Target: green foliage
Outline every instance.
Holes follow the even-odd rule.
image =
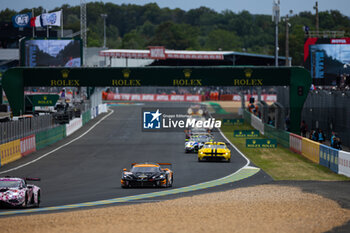
[[[210,50],[223,50],[225,51],[238,50],[241,48],[242,44],[238,36],[233,32],[227,31],[222,29],[218,29],[210,32],[207,38],[205,47]]]
[[[112,3],[90,2],[87,5],[88,46],[103,46],[103,22],[101,14],[107,14],[106,24],[107,44],[108,48],[145,49],[151,45],[162,45],[169,49],[194,50],[231,50],[274,55],[274,26],[269,15],[254,15],[245,10],[237,13],[227,10],[218,12],[206,7],[202,7],[186,11],[179,9],[160,8],[156,3],[150,3],[142,6],[131,4],[116,5]],[[302,12],[289,18],[291,24],[289,46],[293,65],[303,65],[303,53],[304,35],[303,26],[307,25],[311,30],[315,30],[315,15],[310,12]],[[319,13],[320,30],[336,30],[345,31],[346,35],[350,36],[350,18],[337,11],[332,10]],[[52,10],[63,9],[65,29],[71,29],[75,32],[80,31],[80,7],[66,4]],[[285,23],[281,22],[279,26],[279,44],[281,57],[285,54]],[[11,21],[11,17],[19,12],[8,9],[0,11],[0,21]],[[35,16],[43,13],[43,7],[34,8]],[[22,9],[20,13],[30,12],[32,9]]]

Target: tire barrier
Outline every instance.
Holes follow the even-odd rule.
[[[319,164],[328,168],[334,172],[340,174],[350,177],[350,152],[341,151],[300,136],[289,132],[277,129],[275,127],[265,124],[264,123],[263,131],[265,137],[272,139],[277,139],[277,142],[285,147],[289,148],[290,150],[303,156],[313,162]],[[244,110],[243,114],[245,122],[260,131],[261,127],[258,122],[255,115],[251,114],[248,110]]]
[[[21,152],[20,143],[20,139],[16,139],[18,140],[11,141],[0,145],[0,155],[1,153],[0,160],[1,166],[14,161],[21,158],[22,157]]]
[[[301,154],[302,152],[302,137],[298,135],[291,133],[290,132],[289,137],[290,150],[296,153]]]
[[[28,136],[20,139],[21,155],[24,156],[25,156],[36,151],[36,145],[35,134]]]

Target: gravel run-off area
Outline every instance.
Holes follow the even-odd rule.
[[[350,219],[350,210],[343,208],[336,202],[316,194],[303,192],[300,188],[276,185],[262,185],[254,187],[242,188],[227,191],[204,194],[157,202],[116,206],[67,212],[0,218],[0,228],[2,233],[9,232],[119,232],[270,232],[308,232],[324,232],[347,223]]]

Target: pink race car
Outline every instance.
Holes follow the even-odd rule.
[[[31,184],[27,184],[26,180],[27,181],[40,181],[40,179],[34,178],[24,178],[4,177],[0,179],[0,206],[5,207],[39,207],[40,203],[40,188],[37,186]]]

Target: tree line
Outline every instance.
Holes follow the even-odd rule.
[[[107,47],[111,48],[136,49],[145,49],[149,46],[154,45],[164,46],[168,49],[183,50],[218,50],[257,53],[274,55],[274,26],[270,15],[251,14],[245,10],[238,13],[227,10],[221,12],[205,7],[189,10],[161,8],[155,3],[151,3],[144,5],[125,4],[119,5],[111,3],[95,2],[89,2],[87,8],[88,47],[101,47],[103,43],[103,20],[100,14],[108,14],[106,21]],[[311,30],[315,30],[315,15],[310,12],[302,12],[288,18],[291,25],[289,36],[290,55],[293,60],[293,65],[303,65],[303,47],[305,36],[303,27],[308,26]],[[345,31],[346,36],[350,36],[350,19],[336,10],[319,12],[319,24],[320,30],[339,31]],[[63,9],[64,21],[64,29],[71,29],[75,32],[80,30],[80,6],[71,6],[66,4],[52,10]],[[279,37],[280,57],[285,55],[285,24],[282,20],[279,26]],[[12,16],[18,13],[29,12],[33,9],[24,9],[19,12],[8,9],[0,11],[0,22],[10,21]],[[43,7],[34,8],[35,16],[43,13]]]

